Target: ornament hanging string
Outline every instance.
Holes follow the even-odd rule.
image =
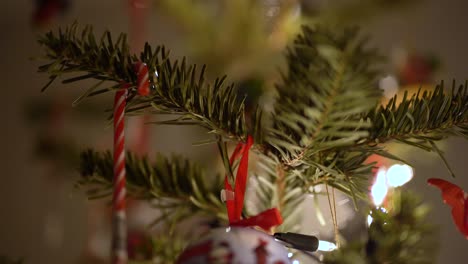
[[[129,84],[125,83],[120,90],[116,91],[114,103],[114,162],[114,180],[113,203],[113,226],[112,249],[112,263],[117,264],[126,264],[128,259],[127,250],[126,207],[126,177],[125,136],[125,109],[128,92]],[[146,64],[139,62],[135,65],[137,76],[137,90],[140,96],[145,96],[149,94],[149,85],[148,70]]]
[[[243,206],[244,206],[245,193],[248,175],[248,167],[249,151],[253,143],[253,139],[250,135],[247,137],[246,144],[241,142],[237,145],[230,158],[230,166],[232,166],[235,161],[240,158],[240,161],[235,180],[234,189],[229,181],[228,176],[225,177],[225,189],[223,193],[225,197],[230,226],[257,226],[267,231],[268,231],[274,226],[280,225],[283,220],[277,208],[272,208],[264,211],[254,216],[245,219],[241,219]]]

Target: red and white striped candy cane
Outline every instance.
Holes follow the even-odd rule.
[[[113,204],[113,226],[112,249],[112,264],[127,264],[127,241],[126,218],[125,208],[126,204],[125,197],[126,199],[126,181],[125,154],[124,117],[127,94],[127,90],[124,85],[123,89],[117,91],[115,96],[114,107],[114,181]]]
[[[124,84],[121,89],[116,92],[114,104],[114,181],[113,204],[113,227],[112,250],[112,262],[115,264],[126,264],[128,259],[127,252],[127,247],[126,210],[126,181],[125,138],[124,134],[125,130],[124,121],[126,100],[128,91],[127,88],[131,85]],[[145,96],[150,93],[149,84],[149,77],[148,68],[145,63],[137,62],[135,65],[135,70],[137,73],[137,91],[141,96]]]

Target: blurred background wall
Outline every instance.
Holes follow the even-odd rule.
[[[23,0],[11,1],[3,0],[0,4],[0,73],[2,85],[1,116],[1,159],[2,172],[0,188],[0,253],[13,257],[24,257],[27,263],[76,263],[85,250],[90,207],[95,202],[88,202],[81,192],[73,188],[74,175],[51,172],[50,166],[38,162],[32,153],[35,142],[35,131],[26,118],[26,105],[37,98],[63,94],[65,102],[72,102],[73,98],[68,95],[68,91],[52,88],[42,95],[39,90],[46,81],[46,76],[36,73],[38,63],[29,58],[41,54],[35,37],[44,30],[34,29],[31,25],[31,16],[35,2]],[[443,66],[436,79],[465,81],[468,77],[467,65],[468,59],[468,0],[428,0],[423,3],[401,11],[384,13],[362,25],[372,38],[372,42],[388,56],[396,48],[406,45],[412,48],[437,55]],[[413,152],[409,158],[416,166],[416,177],[408,186],[421,194],[433,208],[431,220],[440,226],[440,253],[438,263],[463,263],[468,257],[468,243],[457,231],[452,221],[449,208],[442,203],[439,192],[426,186],[425,180],[430,177],[449,178],[448,173],[440,160],[432,154]],[[57,24],[66,25],[76,20],[83,24],[93,24],[97,32],[108,29],[115,33],[128,32],[128,13],[126,1],[98,0],[73,1],[67,14],[58,20]],[[148,28],[148,38],[154,43],[166,43],[169,47],[173,46],[176,55],[184,54],[185,43],[177,43],[179,31],[167,27],[167,15],[153,11]],[[460,139],[450,139],[444,147],[448,159],[458,177],[452,180],[468,191],[468,143]],[[111,144],[110,130],[104,122],[106,115],[102,113],[102,122],[92,121],[96,128],[88,128],[85,120],[80,124],[67,124],[66,133],[75,134],[81,139],[77,145],[84,148],[99,141],[102,147]],[[165,140],[156,142],[154,147],[167,152],[190,152],[190,138],[180,140],[179,131],[166,128],[157,128],[154,133]],[[85,106],[71,111],[86,110]]]

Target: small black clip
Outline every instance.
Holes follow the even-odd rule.
[[[313,252],[317,250],[319,245],[319,241],[317,237],[313,236],[288,232],[286,233],[276,233],[272,236],[276,239],[283,242],[289,247],[299,250]]]

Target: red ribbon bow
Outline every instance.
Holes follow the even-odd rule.
[[[225,178],[225,191],[234,193],[234,199],[227,199],[226,204],[230,226],[258,226],[263,229],[269,231],[274,226],[280,225],[283,221],[283,220],[277,208],[272,208],[264,211],[255,216],[245,219],[241,219],[242,209],[243,209],[247,178],[249,151],[253,143],[253,138],[249,135],[245,144],[241,142],[237,145],[230,158],[230,166],[232,166],[235,161],[240,158],[240,161],[235,180],[235,185],[234,190],[229,182],[227,174]]]

